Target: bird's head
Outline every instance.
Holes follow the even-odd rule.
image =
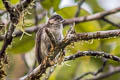
[[[48,23],[53,24],[61,24],[65,21],[61,16],[56,14],[56,15],[51,16],[48,21]]]

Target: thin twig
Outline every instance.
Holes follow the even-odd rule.
[[[120,28],[120,24],[117,24],[105,18],[103,18],[104,21],[116,27]]]
[[[42,80],[48,80],[51,75],[54,71],[56,67],[56,65],[51,67],[50,68],[48,72],[47,71],[45,78]]]
[[[35,25],[37,28],[38,24],[38,18],[37,7],[36,9],[37,5],[37,1],[34,2],[35,6],[34,4],[34,11],[35,21]]]
[[[111,71],[106,72],[100,75],[93,78],[87,79],[83,79],[86,80],[101,80],[109,77],[115,74],[116,74],[120,73],[120,67],[117,67],[115,68]]]
[[[103,72],[104,69],[106,65],[107,61],[106,59],[103,63],[102,67],[99,68],[101,69],[99,69],[95,72],[88,72],[83,74],[79,77],[78,77],[74,80],[79,80],[86,76],[90,74],[94,76],[96,76],[100,73]]]
[[[24,11],[24,9],[26,9],[30,4],[31,3],[35,0],[23,0],[15,6],[19,11],[20,12]]]
[[[78,6],[75,16],[76,17],[80,16],[79,15],[82,4],[86,1],[84,0],[79,0],[78,2]]]

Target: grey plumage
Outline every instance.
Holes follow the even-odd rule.
[[[51,42],[48,36],[47,35],[46,31],[45,33],[45,28],[47,28],[54,36],[57,41],[58,44],[63,38],[62,29],[63,31],[63,24],[62,26],[63,21],[64,21],[62,17],[58,15],[53,15],[48,21],[48,23],[38,30],[37,34],[36,35],[36,57],[38,61],[39,65],[45,57],[46,56],[47,56],[50,50],[52,42],[51,44]]]

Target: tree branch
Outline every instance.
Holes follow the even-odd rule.
[[[3,76],[6,76],[4,70],[4,65],[6,61],[7,56],[6,58],[5,53],[5,52],[8,46],[9,45],[10,45],[13,39],[13,37],[12,36],[15,29],[15,25],[17,25],[18,24],[20,15],[23,10],[24,9],[18,9],[18,7],[24,6],[25,9],[29,4],[29,2],[30,4],[32,0],[24,0],[24,4],[20,5],[22,3],[17,4],[19,5],[14,6],[11,5],[8,0],[2,0],[3,3],[6,9],[10,15],[10,20],[11,20],[8,31],[7,32],[5,35],[4,40],[4,42],[0,51],[0,64],[1,62],[0,67],[3,67],[1,68],[0,69],[0,78],[1,80],[5,77]],[[17,8],[15,7],[17,6]]]
[[[7,48],[10,43],[11,45],[12,39],[12,34],[15,28],[15,27],[12,22],[15,22],[13,21],[10,23],[10,24],[9,28],[6,34],[5,35],[4,42],[2,47],[0,51],[0,68],[1,66],[0,71],[0,79],[4,79],[4,76],[6,76],[4,69],[4,64],[7,63],[6,60],[7,62],[5,54],[6,48]],[[11,14],[12,7],[11,6],[11,5],[8,0],[2,0],[3,3],[6,9],[9,13],[10,14]],[[13,19],[11,15],[10,17],[12,21]]]
[[[12,35],[14,31],[15,27],[12,23],[11,23],[9,27],[9,29],[5,36],[4,43],[0,52],[0,57],[4,57],[5,51],[9,44],[10,45],[12,41]]]
[[[98,51],[83,51],[83,52],[78,52],[78,53],[70,56],[65,57],[64,61],[69,61],[69,60],[73,60],[80,57],[83,57],[83,56],[97,56],[97,57],[103,57],[107,59],[110,59],[115,61],[120,62],[120,58],[116,56],[111,55],[107,53],[104,53],[104,52],[98,52]],[[31,79],[36,79],[39,74],[38,80],[40,77],[46,70],[48,67],[53,66],[55,63],[53,65],[47,65],[48,63],[41,64],[36,68],[29,74],[24,77],[23,80],[31,80]],[[106,63],[104,63],[103,68],[105,66]],[[54,50],[57,51],[57,50]],[[45,65],[45,64],[47,64]],[[99,71],[97,73],[99,72]]]
[[[107,15],[110,15],[119,11],[120,11],[120,8],[116,8],[109,11],[106,11],[98,13],[92,15],[80,17],[78,18],[66,19],[64,23],[64,25],[66,25],[71,24],[75,22],[76,23],[84,22],[88,21],[101,19]],[[35,26],[28,28],[25,29],[26,32],[30,33],[37,32],[38,28],[39,27],[33,27]],[[23,32],[19,31],[14,33],[16,34],[14,35],[19,36],[23,34],[21,33]],[[39,24],[41,25],[37,25],[40,26],[45,24]],[[42,17],[38,18],[38,19],[42,19],[40,18]],[[0,39],[1,41],[3,38]],[[44,13],[43,15],[45,15]]]
[[[79,51],[79,52],[73,55],[65,57],[64,61],[66,61],[73,60],[80,57],[87,56],[100,57],[107,58],[105,59],[110,59],[115,61],[120,62],[120,57],[115,56],[108,53],[95,51]]]
[[[80,40],[84,40],[99,39],[99,38],[101,39],[105,38],[114,37],[120,36],[120,30],[111,30],[109,31],[105,31],[93,32],[85,33],[75,34],[64,40],[59,44],[58,45],[53,52],[55,55],[55,53],[59,53],[62,50],[68,45],[73,42],[76,42]],[[73,23],[76,22],[74,23],[89,21],[93,20],[97,20],[109,15],[117,12],[120,10],[120,7],[109,11],[108,11],[97,13],[93,15],[81,17],[79,18],[67,19],[64,24],[64,25]],[[22,3],[15,6],[17,8],[15,8],[16,10],[15,11],[10,9],[10,11],[8,8],[8,12],[9,11],[11,15],[11,19],[12,23],[13,23],[17,24],[18,22],[19,14],[20,16],[19,12],[22,12],[24,9],[25,8],[29,5],[29,3],[33,1],[34,0],[23,0],[25,1],[21,2]],[[34,79],[37,75],[38,79],[42,74],[43,73],[45,72],[47,67],[51,66],[53,66],[48,64],[50,63],[46,62],[49,60],[45,60],[46,63],[42,62],[44,63],[40,65],[34,70],[29,74],[28,74],[24,80],[27,79]],[[80,53],[78,56],[85,56],[83,55],[92,56],[100,56],[110,59],[117,61],[120,61],[120,58],[116,56],[111,55],[103,53],[104,52],[100,52],[98,53],[92,52],[88,54],[89,53],[85,52],[86,54],[81,55]],[[12,41],[12,37],[13,39],[12,35],[15,27],[10,27],[10,28],[4,39],[6,40],[4,43],[3,47],[1,51],[3,50],[2,54],[6,49],[7,47]],[[37,31],[37,28],[34,28],[30,29],[29,27],[28,31],[31,32]],[[15,34],[20,35],[21,33],[20,31],[18,34],[18,32]],[[8,43],[7,44],[6,46],[6,43],[7,42],[10,42]],[[5,44],[5,49],[4,47]],[[16,13],[17,11],[17,15]],[[17,19],[17,23],[16,21]],[[14,26],[13,24],[12,26]],[[55,56],[54,57],[55,59]]]
[[[10,12],[12,10],[12,6],[9,1],[10,0],[2,0],[3,3],[7,11]]]
[[[8,0],[2,0],[4,5],[6,9],[9,13],[10,15],[11,23],[8,31],[5,36],[4,41],[3,47],[2,48],[0,52],[0,55],[3,56],[4,56],[3,53],[4,55],[6,48],[9,47],[7,46],[11,44],[13,36],[12,38],[12,34],[13,34],[15,27],[15,25],[18,24],[19,20],[18,21],[20,14],[20,12],[18,11],[19,10],[13,7],[11,7],[11,5]],[[30,3],[30,0],[26,0],[23,2],[25,2],[28,3],[27,2]],[[22,3],[17,4],[19,5]],[[23,4],[21,5],[23,6]],[[32,1],[33,0],[31,0],[31,1]],[[27,4],[24,4],[25,5]],[[29,5],[30,4],[28,4],[28,5]],[[26,7],[27,7],[28,6],[26,6]]]
[[[58,45],[58,51],[59,53],[59,49],[64,49],[65,47],[73,42],[76,42],[81,40],[85,40],[89,41],[87,40],[98,39],[102,39],[111,37],[115,37],[120,36],[120,30],[112,30],[108,31],[103,31],[93,32],[83,33],[71,35],[69,38],[65,39],[59,44]]]
[[[76,23],[84,22],[89,21],[101,19],[105,17],[120,11],[120,7],[113,9],[108,11],[100,12],[92,15],[80,17],[71,19],[67,19],[64,23],[64,25],[71,24],[75,22]]]
[[[51,66],[52,66],[54,65],[49,65],[49,62],[47,60],[49,59],[44,60],[38,67],[37,67],[30,73],[21,79],[24,80],[34,80],[38,79],[43,75],[41,74],[45,73],[46,69]]]
[[[112,37],[119,37],[120,35],[120,30],[119,29],[117,30],[111,30],[105,31],[91,32],[81,33],[74,35],[76,36],[71,36],[68,41],[74,41],[85,40],[98,39],[102,39]],[[24,30],[28,33],[30,33],[37,32],[38,28],[39,27],[29,27],[31,28],[27,28]],[[22,32],[21,31],[18,31],[14,32],[15,37],[22,35]],[[0,40],[1,42],[4,38],[3,34],[1,37],[0,35]],[[41,25],[43,25],[42,23]]]
[[[94,20],[103,19],[106,15],[110,15],[119,11],[120,11],[120,10],[119,6],[118,8],[113,9],[109,11],[106,11],[98,13],[92,15],[80,17],[78,18],[66,19],[64,23],[64,25],[72,24],[72,23],[76,22],[77,23],[89,21]],[[25,29],[26,32],[30,33],[37,32],[38,28],[39,27],[33,27],[35,26],[28,28]],[[20,31],[18,31],[13,34],[17,36],[15,37],[22,35],[22,32]],[[0,36],[0,41],[4,39],[4,36],[2,36],[1,38]],[[37,25],[40,26],[45,24],[39,24],[41,25]],[[43,13],[43,17],[45,14],[46,13]],[[38,18],[38,19],[42,19],[40,18],[42,17]],[[117,25],[116,24],[116,26],[117,26]]]
[[[19,11],[20,12],[24,11],[30,4],[31,3],[35,0],[23,0],[15,6]]]

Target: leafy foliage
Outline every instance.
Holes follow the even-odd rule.
[[[59,8],[60,0],[41,0],[41,4],[45,9],[50,10],[48,9],[53,8],[55,10],[57,10]]]
[[[58,66],[52,75],[49,80],[71,80],[86,72],[93,71],[97,70],[101,65],[101,60],[94,57],[84,57],[79,59],[65,63],[62,64],[64,65],[58,65]],[[111,39],[98,40],[100,39],[96,40],[84,41],[76,42],[73,44],[69,45],[66,49],[66,55],[74,54],[78,51],[95,50],[104,51],[117,56],[120,56],[120,39],[118,38],[109,38]],[[32,36],[24,35],[22,39],[20,41],[20,37],[14,38],[14,39],[11,46],[7,49],[7,53],[11,55],[22,55],[22,53],[26,53],[30,51],[34,48],[35,40],[35,34],[32,34]],[[59,7],[61,0],[39,0],[42,2],[40,2],[43,8],[50,13],[50,10],[53,9],[56,13],[61,15],[64,19],[67,19],[74,18],[77,8],[77,6],[65,7],[61,9],[59,9]],[[74,28],[77,33],[90,32],[94,32],[102,30],[109,30],[116,29],[116,27],[109,24],[103,21],[90,21],[88,22],[87,22],[75,24]],[[92,8],[93,12],[94,13],[102,11],[104,11],[104,9],[98,4],[97,0],[86,0],[86,3]],[[26,15],[25,22],[27,21],[27,24],[34,24],[33,19],[34,21],[34,15],[32,14],[30,15]],[[81,9],[80,12],[79,17],[83,16],[92,15],[84,9]],[[66,27],[65,25],[63,32],[64,36],[65,36],[70,27],[68,24]],[[111,77],[109,78],[104,80],[111,80],[115,79],[117,80],[119,76],[119,74]],[[2,0],[0,0],[0,10],[4,10],[4,6],[3,5]],[[11,0],[12,4],[15,4],[19,2],[19,0]],[[110,64],[114,64],[116,66],[120,65],[119,64],[115,62],[110,61]],[[39,23],[44,23],[45,21],[45,17],[44,19]],[[3,43],[1,40],[0,44],[0,48],[1,48]],[[88,76],[85,78],[89,78],[93,76]],[[33,14],[34,8],[31,11]],[[79,0],[73,0],[76,2]],[[42,12],[40,11],[39,11],[37,12]],[[1,14],[0,18],[2,16]],[[27,26],[30,27],[30,26],[31,25]],[[27,27],[26,25],[25,27]],[[13,67],[12,69],[14,69]],[[68,66],[69,65],[71,66]]]

